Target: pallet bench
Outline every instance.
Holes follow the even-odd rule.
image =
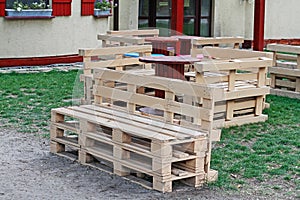
[[[223,88],[225,92],[225,97],[215,108],[215,113],[220,117],[225,119],[224,127],[236,125],[240,125],[248,123],[262,122],[267,120],[267,116],[262,114],[262,110],[266,107],[265,102],[265,97],[269,92],[267,74],[267,68],[272,65],[272,53],[257,52],[241,50],[208,47],[204,47],[204,56],[211,58],[195,64],[195,72],[191,72],[185,73],[185,76],[197,83],[212,85],[216,87]]]
[[[138,30],[127,30],[111,31],[107,31],[107,35],[112,35],[117,36],[115,35],[122,36],[139,37],[157,37],[159,34],[159,29],[140,29]]]
[[[244,43],[244,39],[240,37],[217,37],[213,38],[209,37],[205,38],[205,37],[203,38],[198,38],[192,39],[191,44],[192,42],[191,55],[192,57],[196,57],[199,54],[203,54],[203,47],[206,46],[210,46],[221,47],[222,45],[226,45],[227,48],[229,44],[230,45],[234,48],[239,48],[240,44]]]
[[[102,47],[106,47],[121,46],[142,45],[143,45],[146,43],[144,38],[136,37],[132,37],[116,35],[100,34],[96,37],[99,38],[97,39],[102,41]]]
[[[300,46],[285,45],[277,44],[270,44],[267,46],[267,50],[274,52],[274,60],[273,67],[269,67],[269,71],[271,79],[271,94],[293,98],[297,98],[300,99]]]
[[[141,30],[143,29],[139,30],[125,30],[113,31],[109,31],[108,30],[106,34],[100,34],[97,36],[98,40],[102,40],[102,47],[116,46],[120,46],[137,45],[149,44],[149,42],[145,42],[145,37],[157,37],[159,34],[159,29],[149,29]]]
[[[219,140],[220,130],[215,128],[213,113],[215,101],[223,98],[224,93],[222,89],[215,88],[184,81],[159,77],[153,77],[106,69],[100,69],[94,71],[95,82],[94,86],[95,104],[53,109],[51,115],[51,152],[60,155],[67,156],[69,147],[74,152],[77,160],[83,164],[107,169],[120,176],[124,176],[146,187],[164,192],[171,192],[173,183],[180,180],[186,184],[197,187],[208,181],[214,181],[217,177],[217,171],[210,169],[211,149],[211,142]],[[164,90],[166,94],[164,99],[147,95],[136,91],[139,86],[149,87],[156,89]],[[202,104],[190,105],[175,100],[175,95],[188,96],[195,95],[198,99],[202,99]],[[107,80],[125,84],[127,89],[104,85]],[[159,110],[158,114],[154,115],[140,111],[145,107],[155,110]],[[192,121],[185,119],[191,117]]]
[[[108,68],[118,70],[132,70],[139,69],[138,73],[152,73],[151,65],[140,62],[138,58],[130,58],[125,56],[124,54],[129,53],[136,52],[140,54],[140,56],[150,56],[152,51],[152,45],[134,45],[132,46],[128,46],[110,47],[94,49],[79,49],[79,55],[83,57],[83,65],[84,69],[83,71],[83,75],[80,76],[80,80],[84,83],[84,96],[82,100],[82,104],[90,104],[94,101],[92,93],[92,87],[94,83],[93,74],[93,70],[103,68]]]

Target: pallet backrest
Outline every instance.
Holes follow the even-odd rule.
[[[184,124],[185,117],[193,118],[193,124],[191,123],[188,125],[195,125],[198,129],[201,124],[201,129],[211,131],[213,127],[214,102],[223,99],[224,91],[218,88],[175,79],[171,79],[157,76],[146,76],[134,74],[126,72],[117,71],[106,69],[100,69],[95,71],[94,77],[96,81],[93,89],[95,100],[95,104],[100,106],[105,105],[109,102],[109,106],[125,110],[129,114],[145,114],[168,123],[174,123],[174,115],[181,116],[180,120],[180,124]],[[165,98],[156,97],[145,93],[138,93],[138,87],[144,87],[150,89],[156,89],[165,91]],[[190,105],[176,100],[175,96],[180,97],[190,96],[203,101]],[[147,112],[142,113],[138,112],[138,107],[145,107],[155,112],[154,116]],[[107,82],[115,82],[114,86],[118,85],[118,87],[110,87],[112,86],[105,83]],[[123,89],[119,86],[123,85]]]
[[[247,58],[264,57],[268,58],[273,59],[273,53],[269,52],[254,51],[250,50],[231,49],[214,47],[204,47],[203,49],[203,53],[204,57],[207,57],[212,59],[221,60],[225,60],[236,59]]]
[[[273,65],[275,66],[278,65],[277,61],[279,60],[294,61],[296,62],[294,66],[292,68],[290,64],[280,63],[280,65],[278,66],[283,67],[300,69],[300,46],[287,45],[277,44],[268,44],[267,46],[267,50],[274,52],[274,61]]]
[[[227,91],[231,92],[236,90],[236,86],[238,81],[244,81],[248,84],[252,84],[254,88],[261,88],[267,86],[267,68],[271,66],[273,62],[271,58],[261,57],[254,57],[252,58],[246,58],[226,60],[213,60],[213,59],[201,62],[195,64],[196,78],[196,83],[211,84],[218,84],[222,85],[226,84]],[[231,97],[227,97],[228,100]]]
[[[141,56],[150,56],[152,51],[152,45],[135,45],[133,46],[111,47],[95,49],[79,49],[79,55],[83,56],[83,64],[84,66],[83,73],[80,77],[80,79],[84,84],[84,96],[81,102],[83,104],[89,104],[93,103],[92,87],[94,83],[93,74],[93,70],[101,68],[109,68],[117,70],[125,70],[129,67],[135,69],[150,69],[152,64],[146,64],[139,61],[138,58],[130,58],[125,56],[126,53],[133,53],[131,52],[137,53]]]
[[[99,38],[97,39],[102,41],[102,47],[106,47],[121,46],[139,45],[141,45],[145,44],[145,39],[140,37],[132,37],[116,35],[114,35],[100,34],[96,37]]]
[[[112,47],[93,49],[79,49],[79,56],[83,56],[84,72],[85,75],[90,75],[94,69],[103,68],[113,68],[117,70],[122,70],[127,66],[140,65],[144,65],[144,63],[140,62],[138,58],[129,58],[125,56],[124,55],[124,54],[129,53],[139,53],[140,56],[150,56],[152,51],[152,46],[150,45],[136,45],[132,46],[128,46]]]
[[[196,38],[191,40],[192,46],[191,53],[192,57],[196,57],[198,54],[202,54],[203,52],[203,46],[207,46],[207,45],[211,46],[215,46],[226,45],[227,48],[229,44],[230,45],[234,48],[239,48],[240,44],[244,43],[244,39],[240,37],[217,37],[213,38],[207,37],[208,38],[202,37],[204,38]]]
[[[144,29],[140,30],[127,30],[111,31],[107,31],[107,35],[113,35],[126,36],[130,36],[135,37],[133,36],[144,37],[157,37],[159,34],[159,29]]]

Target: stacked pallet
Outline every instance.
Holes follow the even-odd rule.
[[[108,170],[112,173],[123,176],[146,187],[163,192],[171,192],[173,183],[178,180],[194,187],[201,186],[204,182],[216,180],[218,172],[210,169],[211,153],[211,143],[219,139],[220,131],[214,127],[213,111],[215,103],[224,97],[224,90],[180,80],[133,74],[126,72],[104,69],[94,71],[95,82],[94,86],[95,104],[53,109],[51,116],[51,152],[68,157],[71,152],[75,152],[75,157],[80,163]],[[138,93],[137,88],[141,86],[165,91],[165,98],[150,96],[145,93]],[[175,100],[177,95],[186,96],[194,95],[198,99],[202,99],[202,104],[189,105]],[[120,84],[125,86],[126,90],[116,87]],[[106,82],[116,82],[113,86]],[[184,119],[191,118],[193,122]]]
[[[293,98],[297,98],[300,99],[300,46],[285,45],[277,44],[270,44],[267,46],[267,50],[274,52],[274,60],[273,67],[269,68],[269,71],[271,79],[271,94]]]
[[[137,72],[141,73],[148,74],[146,73],[154,74],[154,70],[151,70],[151,65],[140,62],[138,58],[126,57],[125,54],[134,52],[139,54],[142,56],[151,56],[152,46],[150,45],[134,45],[132,46],[128,46],[110,47],[95,49],[79,49],[79,55],[83,57],[83,63],[84,67],[83,74],[80,78],[84,85],[84,96],[82,100],[82,104],[89,104],[93,103],[92,87],[94,83],[93,74],[94,69],[108,68],[116,70],[128,70],[141,69]]]
[[[98,40],[102,40],[102,47],[120,46],[124,46],[139,45],[148,44],[146,43],[144,38],[147,37],[157,37],[159,34],[159,29],[146,29],[144,30],[125,30],[113,31],[109,31],[108,30],[106,34],[100,34],[97,36]]]
[[[262,122],[267,120],[267,116],[261,113],[265,107],[265,97],[269,92],[267,74],[267,68],[272,65],[272,53],[266,53],[242,50],[205,47],[204,50],[204,56],[210,58],[195,64],[195,70],[192,74],[195,78],[195,82],[217,87],[225,89],[225,97],[215,108],[215,117],[221,119],[225,119],[225,123],[221,125],[226,127],[236,125],[240,125],[249,123]]]
[[[238,49],[240,46],[244,41],[244,39],[240,37],[214,37],[216,38],[210,37],[198,37],[200,38],[195,38],[191,40],[191,53],[192,57],[195,57],[200,54],[203,54],[203,48],[204,46],[208,46],[221,47],[222,45],[226,47],[232,47]]]

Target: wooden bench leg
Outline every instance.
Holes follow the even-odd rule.
[[[131,141],[131,136],[125,133],[120,130],[116,129],[114,129],[112,133],[112,140],[119,143],[130,143]],[[121,148],[122,147],[114,146],[113,149],[113,155],[117,160],[130,159],[130,152]],[[126,176],[130,174],[130,170],[127,168],[121,165],[121,163],[115,161],[114,164],[114,173],[120,176]]]
[[[172,192],[172,181],[169,181],[163,182],[159,179],[161,178],[155,177],[153,177],[153,189],[163,192],[163,193],[168,192]]]
[[[53,141],[51,141],[50,144],[50,152],[53,153],[60,153],[65,151],[65,145],[63,144],[58,143]]]

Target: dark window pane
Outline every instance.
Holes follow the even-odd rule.
[[[195,20],[193,19],[185,19],[184,22],[183,33],[186,35],[194,35],[195,33],[195,29],[194,31],[195,25]]]
[[[195,4],[196,6],[195,0],[184,0],[184,14],[185,16],[189,15],[193,15],[194,17],[195,13]]]
[[[139,16],[149,16],[149,0],[139,0]]]
[[[202,0],[201,3],[201,16],[208,16],[210,15],[211,1],[212,0]]]
[[[210,25],[208,19],[201,19],[200,32],[200,36],[210,36]]]
[[[156,5],[156,16],[170,16],[171,14],[171,0],[157,0]]]
[[[156,26],[159,30],[160,34],[160,36],[169,36],[170,34],[170,20],[168,19],[156,19]]]
[[[138,22],[138,27],[141,28],[149,27],[149,24],[148,19],[139,19]]]

